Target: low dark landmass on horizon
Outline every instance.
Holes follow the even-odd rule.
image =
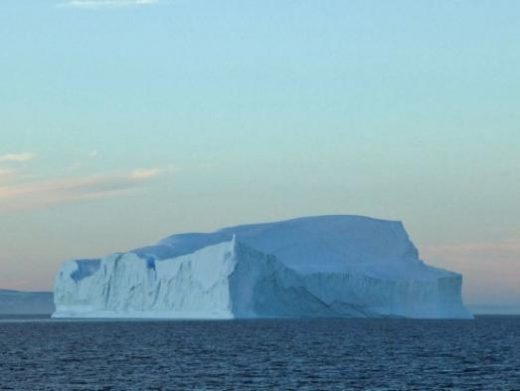
[[[19,315],[27,314],[28,315],[49,315],[54,312],[53,293],[51,292],[31,292],[11,290],[4,290],[0,289],[0,314]]]

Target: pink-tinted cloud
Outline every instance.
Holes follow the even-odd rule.
[[[15,171],[14,170],[2,168],[0,166],[0,180],[13,177],[15,175]]]
[[[16,163],[24,162],[32,160],[36,158],[36,156],[34,153],[24,152],[22,153],[12,153],[8,154],[0,155],[0,161],[1,163],[6,162],[18,162]]]
[[[161,173],[159,169],[139,169],[128,174],[112,175],[103,175],[75,178],[69,178],[0,186],[0,212],[8,212],[43,207],[50,205],[84,201],[108,197],[123,194],[146,184]]]

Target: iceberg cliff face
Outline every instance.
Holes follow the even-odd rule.
[[[111,255],[99,260],[76,260],[65,262],[56,278],[54,295],[56,307],[55,317],[99,317],[213,319],[269,317],[369,317],[392,316],[419,318],[471,318],[461,299],[462,277],[458,274],[428,266],[422,262],[401,223],[354,216],[325,216],[296,219],[283,222],[232,227],[212,233],[175,235],[162,240],[156,245]]]

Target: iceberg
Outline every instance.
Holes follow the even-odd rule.
[[[191,233],[174,235],[161,240],[157,244],[107,256],[101,259],[82,259],[65,261],[55,279],[54,297],[56,310],[52,317],[207,319],[334,317],[473,318],[461,299],[462,275],[426,265],[420,258],[402,223],[359,216],[342,215],[299,218],[280,222],[246,225],[227,228],[211,233]]]

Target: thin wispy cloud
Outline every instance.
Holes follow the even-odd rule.
[[[152,178],[158,175],[161,171],[161,170],[157,168],[154,168],[150,169],[139,169],[135,170],[131,173],[131,177],[135,179],[147,179]]]
[[[2,168],[0,166],[0,180],[11,177],[15,174],[15,172],[14,170]]]
[[[85,9],[90,9],[92,10],[106,8],[117,8],[138,6],[142,6],[151,5],[159,3],[159,0],[70,0],[58,4],[59,7],[67,7]]]
[[[0,163],[7,162],[25,162],[33,160],[37,157],[34,153],[26,152],[22,152],[24,153],[12,153],[1,155],[0,156]]]
[[[43,207],[53,205],[85,201],[110,197],[125,194],[134,189],[144,186],[160,174],[160,169],[138,169],[132,172],[125,174],[103,175],[74,178],[59,179],[5,186],[0,186],[0,212],[10,212]]]

